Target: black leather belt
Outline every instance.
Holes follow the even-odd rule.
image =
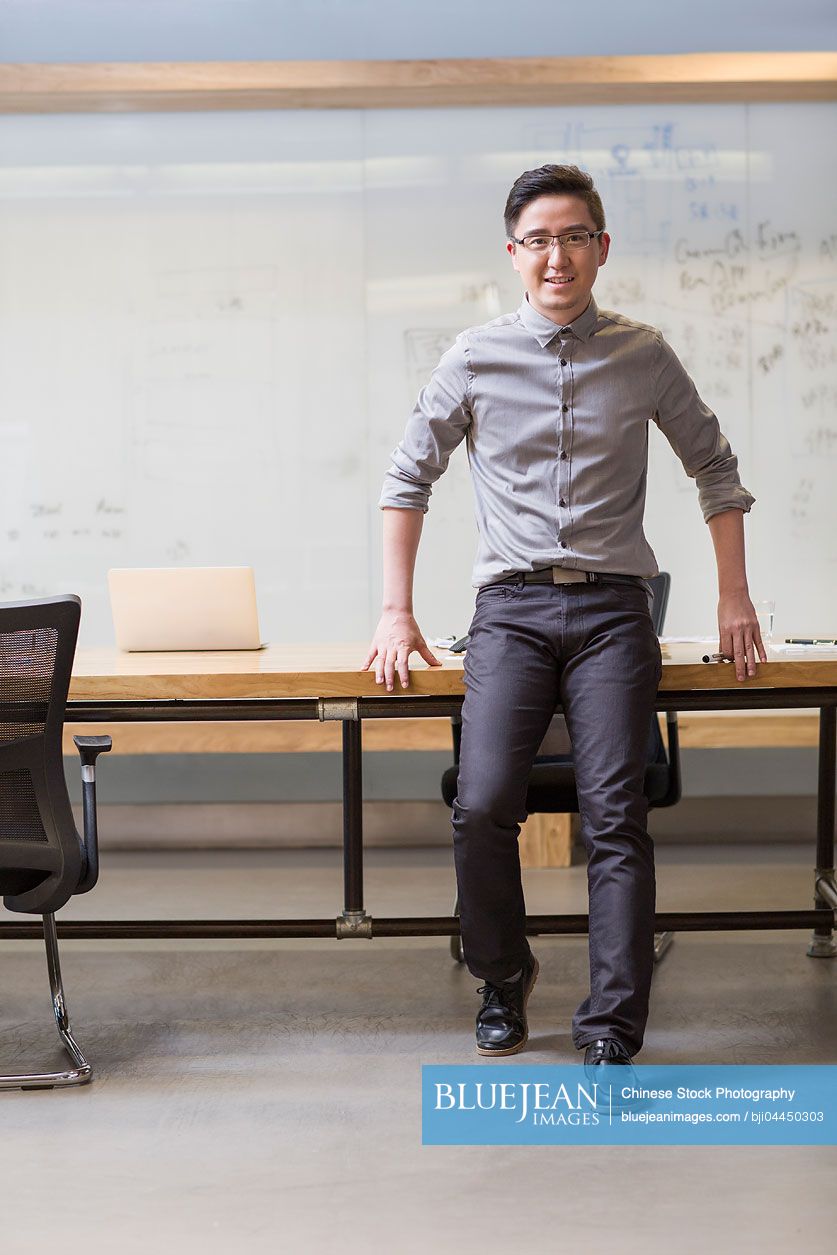
[[[589,583],[622,583],[635,584],[647,589],[647,582],[641,577],[632,575],[590,572],[558,567],[549,567],[538,570],[517,573],[492,583],[505,584],[520,584],[528,583],[551,584]]]

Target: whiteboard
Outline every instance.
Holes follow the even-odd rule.
[[[421,385],[457,332],[517,307],[523,292],[505,251],[502,212],[509,186],[522,170],[549,161],[573,161],[595,175],[614,243],[594,290],[599,305],[662,328],[738,453],[742,480],[758,499],[746,522],[751,593],[775,601],[778,633],[837,632],[837,226],[833,104],[261,112],[4,117],[0,125],[0,601],[77,591],[84,603],[82,643],[112,641],[104,573],[113,565],[254,565],[264,640],[367,640],[377,620],[381,598],[379,496],[382,477]],[[646,530],[661,567],[673,573],[668,632],[713,632],[716,596],[712,549],[692,482],[652,424]],[[430,636],[466,631],[475,601],[470,579],[476,536],[464,443],[433,492],[418,559],[415,608],[421,628]]]

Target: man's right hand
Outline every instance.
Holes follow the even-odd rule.
[[[385,681],[388,692],[393,690],[395,671],[398,671],[402,688],[407,688],[409,684],[409,655],[416,650],[430,666],[443,666],[428,647],[412,614],[405,611],[384,611],[374,634],[372,643],[361,670],[366,671],[374,661],[377,684]]]

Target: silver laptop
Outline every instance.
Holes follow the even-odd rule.
[[[108,571],[109,593],[117,646],[124,651],[232,650],[257,649],[261,647],[256,601],[254,573],[251,567],[207,567],[203,568],[119,568]]]

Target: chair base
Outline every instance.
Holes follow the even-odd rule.
[[[673,931],[663,931],[655,934],[654,939],[654,964],[659,963],[673,942],[675,935]]]
[[[811,936],[809,945],[806,952],[809,957],[822,958],[837,958],[837,942],[832,935],[821,935],[815,932]]]
[[[454,961],[460,964],[464,964],[465,959],[462,941],[460,934],[454,934],[449,939],[449,945],[451,957]],[[454,917],[459,917],[460,913],[458,891],[455,896],[452,913]]]
[[[92,1069],[73,1036],[67,1011],[60,968],[57,934],[54,914],[50,913],[43,916],[44,936],[54,1015],[58,1032],[65,1050],[74,1066],[66,1070],[43,1073],[25,1073],[0,1076],[0,1090],[17,1089],[48,1089],[87,1084],[92,1078]]]

